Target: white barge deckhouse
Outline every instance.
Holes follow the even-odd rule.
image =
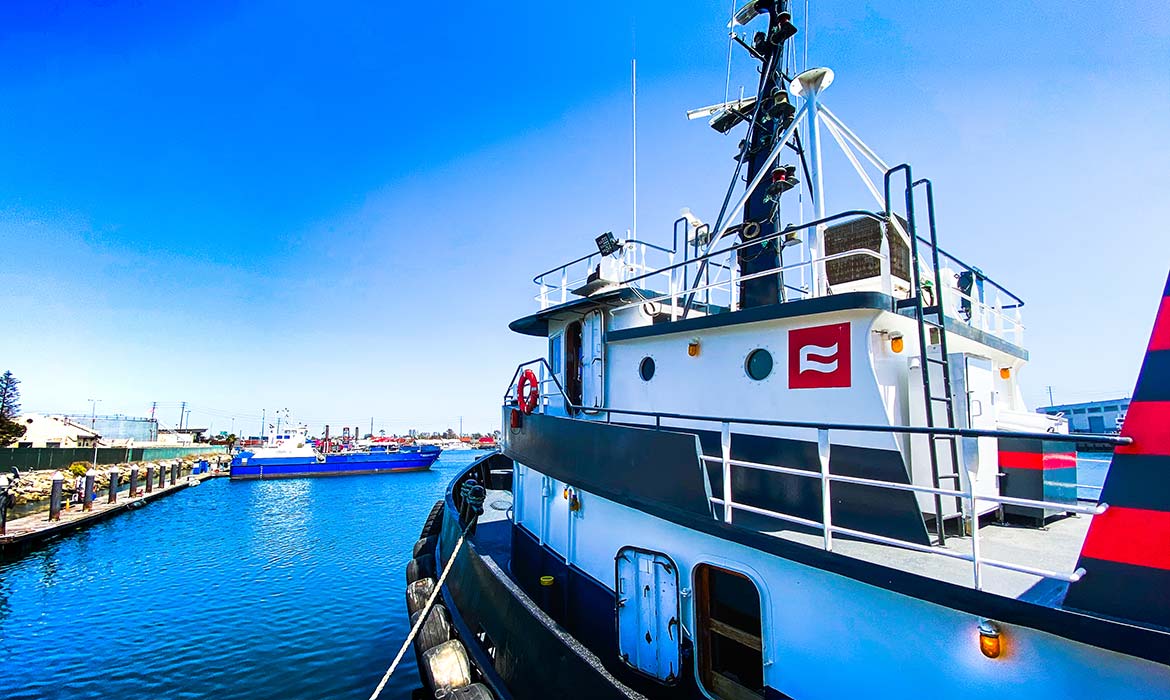
[[[709,225],[688,213],[676,222],[671,246],[598,236],[595,251],[535,277],[538,311],[510,324],[515,332],[547,338],[547,356],[519,365],[502,400],[502,452],[486,456],[457,477],[425,527],[408,572],[408,605],[421,624],[415,642],[427,689],[441,696],[772,699],[902,698],[955,691],[990,698],[1170,698],[1170,280],[1121,435],[1071,435],[1063,418],[1028,411],[1018,383],[1026,352],[1021,300],[979,268],[950,256],[938,243],[931,183],[881,158],[822,101],[835,75],[826,68],[791,74],[793,25],[786,0],[751,0],[735,18],[755,36],[739,43],[761,63],[757,95],[691,112],[721,132],[745,132],[723,208]],[[873,198],[852,211],[825,211],[821,150],[840,149]],[[1103,488],[1077,486],[1076,443],[1115,450]],[[815,207],[813,221],[800,221],[795,198],[802,187]],[[437,584],[437,608],[422,610]]]

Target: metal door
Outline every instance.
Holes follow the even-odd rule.
[[[582,405],[587,408],[597,408],[605,405],[604,388],[604,318],[602,310],[593,310],[585,316],[582,323],[582,367],[583,389]]]
[[[627,546],[618,552],[616,559],[617,622],[619,641],[619,654],[625,662],[642,673],[668,683],[673,683],[679,675],[680,651],[680,631],[677,569],[672,561],[664,555]]]

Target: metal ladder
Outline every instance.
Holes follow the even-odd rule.
[[[927,428],[956,428],[955,415],[942,294],[941,270],[939,261],[932,184],[926,178],[914,182],[909,164],[903,164],[890,169],[885,176],[886,219],[893,220],[890,192],[892,175],[904,170],[906,180],[905,197],[906,217],[911,256],[910,264],[913,281],[913,296],[907,301],[911,303],[917,325]],[[932,432],[927,435],[933,488],[943,488],[944,481],[951,490],[962,491],[958,444],[958,438],[953,435],[939,435]],[[933,272],[931,305],[926,304],[920,263],[921,257],[915,219],[914,189],[924,185],[926,190],[931,261]],[[936,544],[944,545],[946,539],[942,495],[934,494]],[[950,473],[940,473],[940,441],[949,444]],[[938,395],[932,390],[931,365],[941,366],[943,388]],[[962,498],[955,497],[957,511],[962,518]],[[939,403],[943,410],[936,413]]]

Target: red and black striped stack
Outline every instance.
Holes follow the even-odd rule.
[[[1070,585],[1064,606],[1129,620],[1170,627],[1170,282],[1168,278],[1145,359],[1122,429],[1122,435],[1132,438],[1132,444],[1116,448],[1100,499],[1109,506],[1104,514],[1094,517],[1082,549],[1079,564],[1088,573],[1080,582]]]

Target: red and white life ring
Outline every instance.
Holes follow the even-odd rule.
[[[539,397],[539,389],[537,377],[531,369],[526,369],[519,380],[517,387],[517,397],[520,410],[526,415],[531,414],[536,407]]]

